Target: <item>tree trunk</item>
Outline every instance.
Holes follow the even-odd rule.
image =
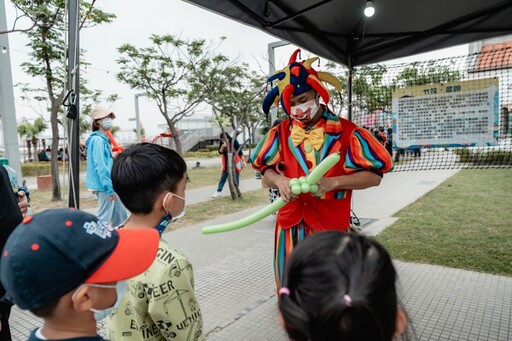
[[[51,165],[52,187],[52,201],[61,201],[62,199],[59,177],[58,162],[57,164],[58,155],[57,155],[59,147],[58,115],[58,105],[56,100],[52,105],[51,116],[52,141],[51,152]]]
[[[174,123],[170,121],[168,121],[168,125],[171,131],[174,143],[175,143],[176,151],[180,156],[183,156],[182,147],[180,138],[178,130],[176,128]]]
[[[241,193],[239,189],[239,185],[237,186],[235,182],[236,169],[235,166],[235,159],[236,159],[232,153],[228,151],[227,160],[228,182],[231,196],[233,200],[235,200],[239,198],[241,198]]]
[[[26,141],[28,156],[28,161],[31,162],[33,161],[32,157],[31,148],[31,141],[32,140],[28,139]]]
[[[227,143],[227,160],[228,182],[231,196],[233,200],[235,200],[242,197],[242,194],[239,188],[239,184],[235,184],[236,172],[236,165],[235,167],[236,159],[236,155],[238,154],[238,150],[234,150],[234,144],[236,139],[236,135],[234,133],[231,143]],[[236,129],[233,131],[236,132]]]
[[[34,160],[35,162],[39,162],[38,146],[38,139],[34,137],[32,138],[32,142],[34,149]]]

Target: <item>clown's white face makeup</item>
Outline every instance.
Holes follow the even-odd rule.
[[[298,122],[307,123],[311,121],[316,115],[319,110],[319,106],[318,99],[314,90],[309,91],[300,95],[292,97],[290,100],[291,106],[291,110],[290,117]]]

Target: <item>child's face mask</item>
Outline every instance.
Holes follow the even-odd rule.
[[[106,288],[112,288],[116,289],[116,300],[112,306],[108,308],[99,310],[100,309],[89,308],[94,313],[94,317],[97,322],[105,318],[111,314],[113,310],[117,308],[120,302],[120,300],[125,293],[127,289],[127,281],[118,281],[116,285],[98,284],[82,284],[75,292],[72,296],[72,300],[74,301],[76,294],[81,286],[86,285],[93,287]]]
[[[164,198],[162,205],[163,208],[166,213],[172,216],[170,212],[166,207],[166,202],[169,196],[171,196],[171,195],[183,201],[183,208],[181,212],[182,213],[177,214],[176,216],[172,217],[171,222],[175,222],[177,219],[182,218],[185,214],[185,208],[184,210],[185,204],[185,198],[175,194],[171,192],[168,192]]]
[[[166,213],[162,218],[159,224],[155,227],[158,231],[161,236],[162,234],[170,223],[173,223],[179,219],[185,216],[185,198],[177,195],[171,192],[168,192],[164,198],[162,205],[163,208]],[[167,208],[166,205],[167,200],[170,195],[171,195],[182,200],[183,200],[183,208],[181,212],[175,216],[173,216]]]
[[[315,97],[311,100],[291,107],[291,113],[290,115],[292,119],[299,122],[306,123],[312,120],[312,119],[318,110],[319,107]]]

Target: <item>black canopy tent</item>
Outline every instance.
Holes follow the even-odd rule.
[[[184,0],[254,27],[299,46],[304,46],[310,51],[330,60],[349,66],[368,64],[475,41],[512,32],[512,0],[374,0],[375,15],[367,19],[363,13],[367,0],[322,0],[314,3],[310,0]]]
[[[367,19],[363,12],[368,2],[364,0],[183,0],[240,22],[260,29],[272,35],[302,47],[320,56],[347,66],[349,70],[349,117],[351,113],[351,76],[353,67],[411,55],[512,33],[512,0],[376,0],[372,2],[375,9],[375,15]]]

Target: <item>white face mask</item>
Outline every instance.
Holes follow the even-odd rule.
[[[101,120],[101,127],[106,130],[108,130],[112,128],[113,124],[113,119],[109,117],[107,117]]]
[[[94,313],[94,317],[96,321],[100,321],[110,315],[114,309],[118,307],[121,299],[127,290],[127,281],[118,281],[116,285],[92,284],[82,284],[75,292],[72,296],[72,300],[74,301],[76,294],[81,286],[86,285],[94,287],[105,288],[116,288],[116,300],[112,306],[108,308],[99,310],[100,309],[89,308]]]
[[[174,222],[179,219],[185,216],[185,198],[177,195],[171,192],[168,192],[164,198],[163,203],[162,201],[162,206],[165,212],[172,215],[167,209],[166,206],[166,202],[169,196],[171,195],[182,200],[183,200],[183,210],[177,215],[172,217],[171,222]]]
[[[314,98],[307,102],[300,104],[291,107],[291,113],[290,115],[292,119],[299,122],[306,123],[312,120],[312,119],[318,110],[319,107],[317,103],[316,98]]]

